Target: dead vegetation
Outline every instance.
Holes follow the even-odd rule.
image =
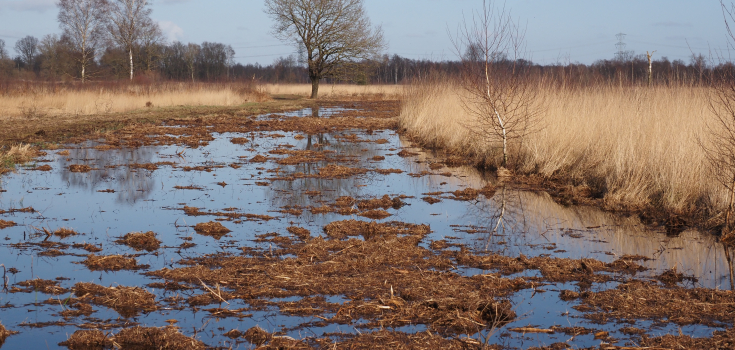
[[[69,171],[71,172],[82,173],[91,171],[92,169],[89,165],[83,164],[73,164],[68,166]]]
[[[138,251],[141,250],[154,251],[159,249],[161,241],[156,238],[156,233],[149,231],[144,233],[140,232],[132,232],[128,233],[115,242],[127,245],[133,248]]]
[[[182,350],[202,350],[206,348],[205,344],[195,338],[186,336],[180,332],[178,328],[173,326],[157,327],[148,327],[137,326],[122,329],[116,334],[108,333],[98,330],[77,330],[65,341],[58,344],[73,350],[82,349],[109,349],[113,348],[134,349],[159,349]]]
[[[155,300],[155,295],[139,287],[128,287],[124,286],[108,287],[101,286],[93,283],[79,282],[72,287],[74,294],[77,298],[75,301],[85,302],[96,305],[104,306],[114,310],[124,317],[128,318],[137,316],[142,312],[148,312],[156,310],[158,306]]]
[[[218,239],[225,235],[231,231],[219,222],[210,221],[203,223],[199,223],[195,225],[194,230],[198,233],[202,235],[211,236]]]
[[[586,292],[581,295],[581,304],[574,308],[590,313],[584,317],[603,323],[610,319],[622,321],[640,319],[649,319],[664,323],[670,322],[681,326],[691,324],[703,324],[718,327],[730,325],[732,321],[732,316],[735,311],[735,295],[730,291],[696,288],[689,289],[680,287],[662,287],[654,282],[640,281],[635,280],[619,285],[615,288],[599,292]]]
[[[0,345],[1,347],[7,338],[9,336],[17,333],[18,332],[10,331],[0,322]]]
[[[82,264],[92,271],[108,271],[131,270],[143,269],[148,267],[148,265],[138,265],[137,260],[133,257],[128,257],[120,255],[114,255],[98,256],[94,254],[89,254],[86,259],[80,262]]]
[[[502,298],[517,290],[530,286],[521,279],[509,280],[496,275],[464,277],[449,272],[453,265],[449,259],[436,255],[418,244],[429,231],[429,226],[394,222],[380,224],[351,220],[329,224],[324,229],[330,238],[312,237],[303,230],[295,227],[288,230],[301,238],[293,240],[277,235],[264,235],[260,242],[275,244],[276,248],[264,256],[257,252],[240,256],[214,255],[185,259],[179,263],[188,266],[172,269],[167,268],[147,273],[171,282],[185,283],[195,287],[220,285],[225,289],[209,287],[196,302],[219,303],[218,295],[225,300],[242,299],[253,305],[260,305],[270,298],[301,297],[299,302],[266,302],[278,306],[281,312],[290,315],[312,315],[333,314],[332,318],[323,318],[324,323],[346,323],[359,318],[368,320],[366,327],[397,327],[409,324],[426,324],[431,330],[445,334],[470,334],[508,322],[516,317],[511,304]],[[324,295],[343,295],[350,300],[342,304],[327,302]],[[364,240],[349,237],[363,235]],[[281,255],[294,256],[287,258],[276,258]]]
[[[47,294],[57,295],[66,293],[70,290],[60,287],[58,281],[46,280],[37,278],[35,279],[19,282],[15,285],[26,288],[20,289],[16,289],[12,291],[17,292],[27,292],[38,291]]]

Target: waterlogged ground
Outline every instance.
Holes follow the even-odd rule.
[[[588,207],[563,207],[546,194],[462,165],[462,158],[439,156],[418,148],[395,132],[396,102],[342,104],[278,115],[209,115],[196,119],[171,120],[159,127],[131,127],[101,138],[46,151],[37,161],[0,178],[0,263],[4,266],[5,284],[0,297],[0,322],[11,334],[0,345],[4,349],[135,346],[182,348],[254,348],[261,346],[300,348],[395,348],[402,344],[420,348],[478,348],[486,344],[498,348],[566,348],[642,346],[731,348],[735,303],[725,251],[716,238],[690,229],[674,236],[640,224],[637,218],[617,216]]]

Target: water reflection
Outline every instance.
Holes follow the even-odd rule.
[[[130,164],[146,164],[155,162],[156,147],[144,147],[133,149],[116,149],[100,150],[93,148],[98,144],[92,143],[87,143],[78,148],[70,149],[68,156],[60,156],[57,161],[60,170],[59,174],[62,181],[67,183],[69,187],[81,188],[91,192],[115,189],[116,202],[132,204],[138,201],[150,198],[155,181],[150,171],[140,168],[131,167]],[[73,164],[87,164],[95,170],[87,172],[71,172],[68,167]]]

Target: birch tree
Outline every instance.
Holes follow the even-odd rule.
[[[509,152],[509,142],[521,139],[536,129],[541,108],[536,86],[526,70],[529,62],[525,58],[525,31],[515,22],[504,8],[496,10],[489,1],[484,1],[481,10],[474,12],[471,20],[465,20],[452,40],[461,60],[461,85],[465,92],[461,96],[464,109],[476,118],[468,128],[489,143],[498,142],[502,144],[502,159],[499,167],[504,168],[508,166]]]
[[[64,36],[68,38],[74,49],[78,51],[79,55],[77,59],[80,68],[81,80],[85,83],[87,67],[94,61],[95,51],[101,42],[103,34],[105,18],[105,10],[106,2],[103,0],[60,0],[57,4],[59,9],[58,20]]]
[[[137,47],[145,34],[149,32],[151,27],[158,26],[150,19],[150,1],[146,0],[109,0],[109,6],[107,7],[108,15],[107,31],[113,41],[123,48],[127,52],[129,56],[130,79],[132,80],[134,76],[133,50]]]
[[[377,56],[385,46],[382,30],[379,26],[373,27],[364,9],[362,0],[265,0],[266,13],[274,20],[273,32],[275,36],[286,42],[300,41],[303,45],[307,60],[309,77],[312,84],[311,98],[317,99],[320,79],[333,75],[340,65],[350,60],[367,59]]]

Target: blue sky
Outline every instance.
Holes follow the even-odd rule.
[[[727,44],[725,29],[719,1],[631,0],[604,1],[574,0],[543,1],[539,0],[509,0],[504,3],[514,17],[527,26],[526,40],[532,61],[543,64],[574,62],[590,63],[596,60],[612,58],[615,51],[616,33],[626,33],[626,48],[638,54],[656,50],[654,59],[666,56],[671,60],[681,59],[688,63],[692,51],[709,55],[710,50],[725,49]],[[269,64],[280,56],[287,56],[294,51],[293,45],[285,44],[274,38],[270,33],[272,21],[263,13],[263,0],[154,0],[152,18],[159,22],[168,39],[192,42],[214,41],[232,45],[238,62]],[[382,25],[388,44],[387,53],[418,59],[444,60],[456,58],[447,30],[454,31],[463,18],[481,6],[481,0],[363,0],[372,23]],[[16,40],[29,34],[40,38],[46,34],[59,33],[55,0],[0,0],[0,39],[4,39],[10,55],[16,54],[12,48]]]

